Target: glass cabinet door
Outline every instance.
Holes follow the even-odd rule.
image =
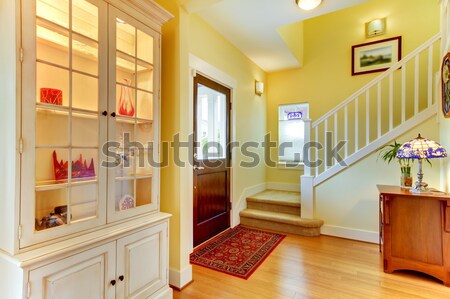
[[[106,109],[106,88],[102,88],[106,82],[106,29],[106,4],[97,0],[25,0],[24,22],[23,103],[23,141],[24,147],[22,171],[22,200],[28,207],[22,210],[22,222],[24,226],[24,236],[21,246],[30,244],[92,227],[106,222],[106,213],[100,208],[106,204],[106,172],[100,165],[102,144],[106,142],[106,127],[107,119],[100,112]]]
[[[109,36],[110,40],[109,59],[109,110],[111,115],[109,125],[109,141],[113,142],[115,160],[116,164],[108,170],[109,193],[108,198],[108,222],[140,213],[157,209],[157,192],[158,170],[154,163],[158,154],[154,149],[158,149],[157,139],[158,131],[155,125],[155,109],[158,96],[155,92],[158,85],[153,75],[155,66],[159,58],[153,56],[160,36],[157,33],[125,14],[111,7],[109,13]]]

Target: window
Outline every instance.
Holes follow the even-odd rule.
[[[303,162],[304,131],[304,119],[309,118],[309,103],[298,103],[296,104],[280,105],[278,109],[278,119],[279,123],[278,130],[279,135],[278,142],[278,159],[281,164],[291,165],[293,164],[297,165]]]

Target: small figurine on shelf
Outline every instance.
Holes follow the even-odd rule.
[[[118,103],[119,108],[118,111],[120,115],[129,116],[134,116],[134,112],[135,112],[132,95],[131,89],[130,87],[131,83],[129,79],[125,78],[123,79],[126,85],[121,85],[120,93],[120,97]]]
[[[57,206],[59,207],[55,207],[53,212],[52,212],[48,215],[43,217],[41,220],[35,219],[35,229],[37,230],[41,230],[67,224],[67,206]]]
[[[49,104],[58,105],[62,105],[63,100],[62,99],[62,90],[51,88],[41,88],[40,91],[40,102]]]
[[[88,178],[95,177],[95,173],[93,157],[88,168],[86,160],[83,161],[81,153],[80,158],[76,161],[72,161],[72,178]],[[57,156],[56,151],[53,151],[53,160],[55,179],[57,181],[64,180],[68,178],[68,161],[63,161],[62,159],[59,163]]]

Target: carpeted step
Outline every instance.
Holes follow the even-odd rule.
[[[287,191],[271,190],[266,190],[257,194],[247,197],[247,208],[251,209],[284,213],[295,215],[300,215],[300,209],[301,205],[300,200],[300,193],[298,192]]]
[[[276,212],[267,211],[251,209],[246,209],[240,212],[240,223],[243,225],[258,228],[288,233],[296,234],[304,236],[320,236],[320,228],[323,224],[323,220],[301,218],[300,216]]]

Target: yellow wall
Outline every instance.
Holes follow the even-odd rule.
[[[266,112],[266,101],[265,96],[259,97],[254,94],[254,80],[266,81],[265,73],[232,45],[198,17],[188,14],[183,8],[178,6],[175,1],[159,0],[159,4],[174,14],[175,18],[163,26],[162,51],[162,97],[161,101],[162,115],[161,133],[162,141],[172,141],[175,134],[179,133],[182,141],[187,140],[192,126],[189,112],[193,108],[189,106],[190,90],[189,54],[191,53],[234,79],[238,83],[234,92],[233,113],[235,122],[232,129],[235,133],[234,141],[262,141],[266,130],[265,120]],[[170,163],[169,167],[163,168],[161,172],[161,210],[172,214],[170,232],[170,267],[171,271],[183,273],[189,268],[189,256],[192,239],[192,207],[188,199],[188,194],[192,192],[192,187],[188,179],[189,173],[189,168],[181,168],[173,164],[173,150],[170,155],[162,158]],[[233,206],[238,206],[241,193],[250,186],[257,185],[265,182],[265,167],[263,163],[254,168],[245,169],[238,166],[233,169],[233,178],[232,194]],[[188,150],[182,150],[180,154],[182,161],[188,161]],[[255,150],[263,162],[264,151],[260,148]],[[242,161],[242,155],[238,154],[232,158],[236,161]]]
[[[303,68],[277,72],[268,75],[268,92],[267,121],[268,129],[277,140],[277,108],[279,104],[302,102],[310,102],[310,116],[313,121],[324,114],[372,79],[378,74],[351,76],[351,46],[363,43],[401,35],[403,39],[403,56],[412,51],[439,31],[439,1],[415,0],[371,0],[362,4],[329,14],[304,21],[304,45]],[[267,172],[267,182],[281,182],[299,184],[299,171],[269,168]],[[381,17],[387,17],[387,34],[371,39],[365,38],[365,22]],[[274,160],[277,154],[277,150],[272,150],[271,155]]]
[[[388,165],[382,160],[378,158],[378,152],[375,152],[357,163],[321,184],[316,189],[316,210],[315,216],[320,219],[324,220],[326,225],[336,226],[373,232],[378,232],[378,192],[375,184],[396,185],[400,185],[400,169],[397,162],[392,162]],[[436,117],[432,117],[424,123],[396,139],[398,143],[403,143],[415,137],[418,133],[427,138],[434,140],[439,140],[439,131],[437,127]],[[439,189],[440,183],[439,175],[441,159],[433,159],[431,167],[427,162],[423,162],[424,181],[428,183],[430,187]],[[417,181],[417,161],[412,168],[411,173],[413,177],[413,182]]]
[[[266,102],[265,95],[261,96],[255,95],[254,90],[255,80],[266,82],[266,77],[264,72],[200,18],[194,15],[190,15],[190,52],[194,55],[219,69],[236,80],[237,84],[235,92],[233,107],[233,111],[235,122],[232,129],[235,133],[235,137],[231,140],[240,142],[251,141],[261,142],[264,138],[266,130]],[[257,167],[251,168],[241,168],[238,164],[233,169],[233,206],[237,207],[240,204],[237,201],[245,188],[266,182],[265,181],[264,150],[261,148],[253,150],[260,156],[261,162]],[[236,163],[244,159],[238,150],[233,158]]]

